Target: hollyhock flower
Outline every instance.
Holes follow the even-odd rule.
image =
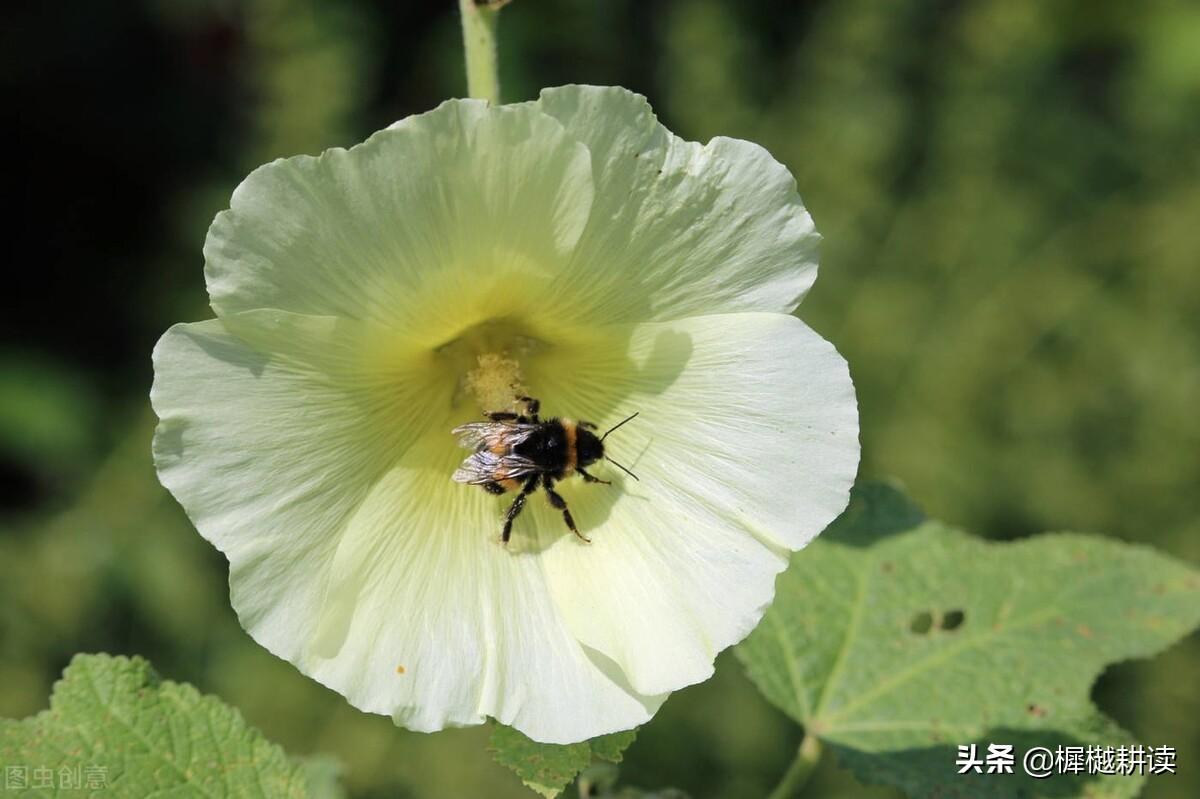
[[[229,558],[232,605],[254,640],[361,708],[422,732],[497,719],[540,741],[564,744],[648,721],[670,692],[709,677],[716,653],[747,636],[771,601],[776,573],[845,507],[858,460],[856,403],[846,364],[830,345],[790,314],[815,279],[817,235],[787,170],[755,144],[721,137],[705,145],[682,141],[659,124],[643,98],[619,88],[569,86],[545,91],[536,102],[499,106],[457,99],[380,131],[356,147],[274,161],[246,177],[209,231],[205,247],[207,287],[216,319],[171,327],[155,348],[152,402],[161,420],[154,441],[157,472],[203,535]],[[512,405],[515,392],[540,398],[544,414],[588,419],[603,428],[641,412],[604,444],[640,481],[601,461],[591,470],[611,486],[569,478],[556,485],[590,544],[572,535],[541,492],[531,495],[507,545],[499,541],[503,514],[514,499],[451,480],[465,455],[451,429]]]

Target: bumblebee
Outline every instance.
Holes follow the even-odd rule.
[[[540,487],[545,491],[551,505],[562,512],[565,524],[581,541],[590,542],[579,531],[563,497],[554,490],[554,483],[576,473],[589,483],[612,484],[588,473],[585,468],[601,459],[608,460],[636,479],[635,474],[606,456],[603,441],[612,432],[638,415],[634,413],[601,435],[595,435],[596,424],[564,418],[539,419],[540,401],[523,395],[516,400],[524,405],[524,413],[506,412],[485,413],[488,421],[464,424],[453,429],[452,433],[458,436],[460,445],[474,450],[453,474],[453,481],[482,487],[496,496],[512,491],[519,491],[505,515],[501,538],[505,544],[509,541],[514,521],[521,512],[528,496]]]

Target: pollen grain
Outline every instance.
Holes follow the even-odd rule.
[[[522,383],[523,377],[519,362],[506,355],[494,353],[485,353],[477,356],[477,366],[469,371],[465,378],[466,388],[483,410],[494,410],[510,407],[515,396],[526,394],[526,390]]]

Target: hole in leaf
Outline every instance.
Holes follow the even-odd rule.
[[[914,615],[910,623],[910,629],[913,633],[921,635],[927,634],[932,629],[933,623],[933,618],[931,613],[927,611],[923,611]]]
[[[940,628],[945,631],[951,631],[955,630],[962,625],[965,620],[965,613],[961,610],[956,609],[948,611],[942,616]]]

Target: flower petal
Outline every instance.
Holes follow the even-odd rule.
[[[575,641],[552,598],[540,558],[504,550],[497,541],[501,508],[497,498],[449,481],[460,451],[454,448],[445,401],[453,382],[384,328],[363,322],[258,311],[170,329],[156,348],[153,402],[161,421],[154,440],[160,478],[182,504],[201,533],[230,559],[231,600],[245,628],[259,643],[367,711],[390,714],[401,724],[420,731],[480,722],[491,715],[542,742],[570,742],[637,725],[650,717],[665,697],[638,694],[604,658],[593,658]]]
[[[591,165],[587,151],[554,120],[530,104],[496,107],[475,100],[452,100],[425,114],[409,117],[352,149],[330,149],[318,157],[302,156],[277,160],[254,171],[234,191],[230,209],[216,216],[205,244],[206,274],[211,302],[218,315],[259,308],[378,321],[435,342],[478,320],[512,313],[525,298],[513,278],[536,286],[574,246],[587,220],[592,199]]]
[[[176,496],[202,535],[230,558],[232,597],[247,629],[264,631],[259,641],[275,652],[295,645],[289,634],[318,614],[321,588],[320,564],[331,559],[338,543],[336,533],[402,451],[407,436],[415,435],[415,419],[404,420],[403,408],[419,399],[423,373],[401,357],[383,358],[374,370],[366,365],[367,342],[377,340],[365,323],[260,311],[218,320],[174,326],[162,337],[154,351],[155,380],[150,397],[160,420],[153,445],[160,480]]]
[[[705,145],[681,140],[658,123],[645,98],[618,87],[568,86],[544,90],[537,104],[590,150],[596,190],[590,223],[576,246],[569,270],[559,277],[563,297],[587,298],[579,312],[596,321],[642,321],[680,319],[691,315],[748,311],[792,312],[816,278],[818,234],[796,191],[794,177],[760,145],[718,136]]]
[[[542,742],[570,743],[646,722],[666,697],[638,694],[618,669],[607,668],[603,658],[593,661],[573,636],[551,594],[543,563],[534,551],[522,551],[519,542],[508,550],[498,542],[501,514],[514,497],[493,497],[478,489],[455,484],[447,479],[462,451],[445,458],[446,429],[433,431],[383,479],[343,534],[331,571],[317,641],[304,662],[315,678],[345,694],[351,703],[367,711],[390,713],[401,726],[420,731],[435,731],[447,725],[477,724],[492,716]]]
[[[636,409],[641,415],[605,441],[608,453],[639,474],[637,483],[606,464],[597,464],[593,472],[618,484],[611,487],[567,481],[561,489],[591,546],[578,546],[567,536],[547,546],[547,568],[555,598],[581,643],[613,659],[637,691],[651,694],[680,688],[710,676],[715,655],[750,632],[773,597],[774,575],[786,567],[788,551],[802,548],[845,508],[859,459],[857,410],[847,366],[834,348],[794,317],[774,314],[735,314],[639,325],[629,330],[624,359],[613,358],[610,347],[561,354],[575,372],[548,362],[534,378],[556,410],[570,408],[609,426]],[[561,519],[538,519],[543,530],[561,529]]]

